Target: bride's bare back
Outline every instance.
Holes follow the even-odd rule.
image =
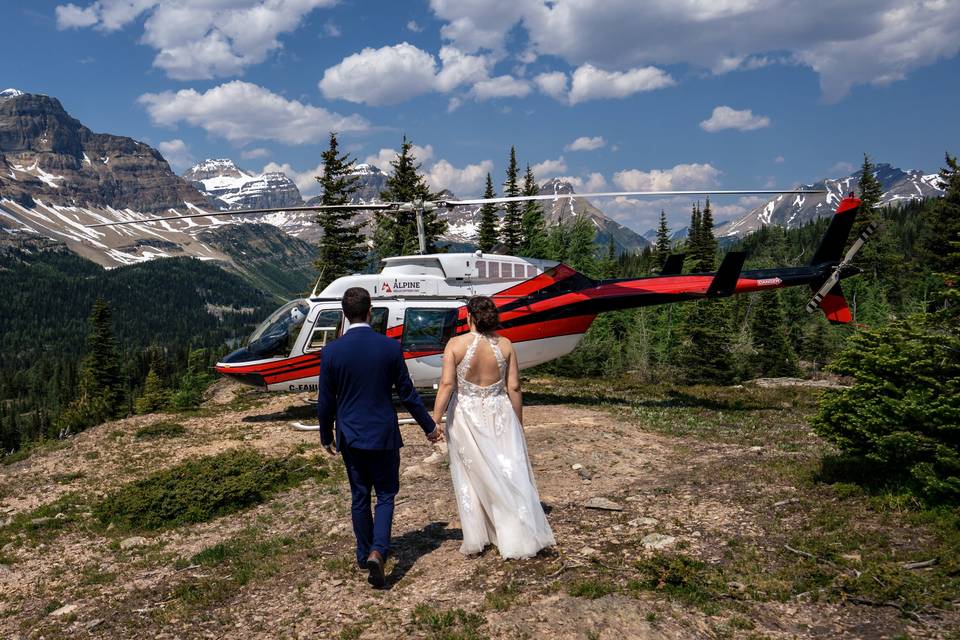
[[[490,341],[496,341],[509,369],[509,364],[513,354],[513,350],[509,340],[494,334],[487,340],[479,340],[469,368],[463,377],[468,381],[479,386],[487,386],[497,383],[500,379],[501,374],[498,361]],[[472,332],[452,339],[456,366],[459,366],[465,357],[470,345],[476,337]]]

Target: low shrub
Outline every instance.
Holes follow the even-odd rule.
[[[94,506],[93,515],[103,524],[111,523],[122,529],[154,530],[207,521],[263,502],[272,494],[295,485],[310,477],[326,478],[329,470],[322,458],[288,457],[267,457],[251,449],[233,449],[217,455],[190,459],[174,467],[156,472],[145,478],[120,487]]]

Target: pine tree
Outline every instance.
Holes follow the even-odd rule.
[[[699,255],[698,251],[699,249],[701,225],[701,216],[699,203],[695,203],[692,208],[691,215],[691,221],[688,230],[686,245],[687,258],[686,259],[691,266],[691,270],[698,271]]]
[[[480,218],[478,244],[479,249],[484,252],[488,252],[492,250],[496,244],[498,235],[497,230],[497,212],[498,208],[495,204],[489,203],[483,205],[480,210]],[[495,198],[495,194],[490,173],[487,173],[484,198]]]
[[[616,277],[618,270],[618,258],[613,237],[611,236],[608,240],[605,255],[599,266],[599,274],[602,278],[609,279]]]
[[[598,268],[595,244],[596,228],[592,221],[584,215],[579,215],[570,227],[566,252],[566,263],[575,270],[592,277],[597,275]]]
[[[875,175],[875,167],[865,153],[859,183],[859,195],[861,202],[861,211],[856,229],[858,233],[867,223],[877,221],[878,214],[877,210],[883,194],[882,187]]]
[[[659,272],[662,268],[671,251],[671,245],[665,212],[662,210],[660,216],[660,221],[657,233],[654,256],[655,269]]]
[[[135,400],[135,410],[137,414],[151,413],[166,407],[170,399],[170,394],[157,370],[151,367],[145,381],[142,395]]]
[[[712,210],[709,198],[707,198],[700,217],[700,222],[696,247],[697,257],[697,265],[696,270],[700,272],[709,272],[714,270],[715,266],[716,242],[713,231],[713,223]]]
[[[944,196],[928,208],[926,231],[922,236],[923,259],[942,283],[941,290],[937,292],[934,305],[946,320],[955,321],[960,311],[960,164],[955,156],[950,156],[948,152],[945,156],[946,166],[939,171],[940,187],[945,191]]]
[[[504,215],[501,227],[502,239],[505,253],[515,255],[523,245],[523,230],[522,207],[521,202],[509,202],[504,204]],[[518,179],[519,175],[515,147],[512,146],[506,174],[507,178],[504,184],[504,197],[516,197],[521,195]]]
[[[726,306],[723,300],[708,300],[698,301],[688,306],[683,325],[683,343],[679,352],[679,364],[681,368],[681,375],[686,382],[693,384],[730,384],[734,378],[733,358],[730,349],[732,338]]]
[[[374,238],[374,245],[379,257],[414,254],[420,251],[416,220],[416,212],[403,210],[386,210],[378,213]],[[412,153],[413,143],[404,135],[400,152],[395,160],[391,162],[392,172],[386,182],[386,188],[380,195],[383,200],[397,202],[410,202],[436,199],[436,195],[431,193],[424,177],[419,171],[420,167]],[[434,211],[423,211],[423,220],[428,253],[436,251],[436,241],[446,230],[447,222]]]
[[[539,201],[531,200],[524,203],[522,216],[523,244],[522,251],[524,256],[536,258],[546,258],[547,246],[547,232],[542,207]],[[539,189],[530,165],[528,164],[524,175],[523,196],[535,196],[539,194]]]
[[[332,209],[318,211],[317,221],[323,232],[315,265],[320,273],[318,291],[322,289],[337,278],[362,271],[366,258],[366,249],[360,225],[354,222],[356,212]],[[340,154],[336,133],[330,132],[328,149],[322,154],[323,175],[315,177],[322,187],[321,205],[340,205],[349,203],[352,195],[357,191],[359,178],[352,173],[355,162],[346,154]]]
[[[193,408],[199,406],[204,390],[215,380],[209,372],[209,354],[207,349],[196,349],[189,352],[187,370],[181,379],[179,389],[172,395],[171,404],[175,407],[181,409]]]
[[[776,289],[757,294],[757,306],[752,315],[751,322],[752,342],[755,352],[750,359],[751,375],[771,377],[796,377],[799,373],[795,353],[789,339],[779,292]]]
[[[61,434],[69,434],[118,416],[124,405],[120,372],[120,362],[112,326],[112,316],[109,306],[103,298],[97,298],[93,306],[89,321],[91,329],[87,339],[87,351],[82,364],[77,398],[64,413],[58,421]]]

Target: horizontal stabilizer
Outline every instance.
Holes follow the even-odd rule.
[[[707,291],[707,297],[719,297],[732,295],[736,289],[737,282],[743,267],[746,256],[746,252],[729,252],[725,256],[710,285]]]
[[[683,265],[686,255],[685,253],[670,254],[666,259],[659,275],[666,276],[680,275],[682,271]]]
[[[852,316],[846,300],[841,288],[840,283],[837,283],[823,298],[819,306],[823,311],[828,321],[833,324],[846,324],[852,322]]]

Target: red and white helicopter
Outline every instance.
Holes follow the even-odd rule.
[[[810,286],[815,293],[806,310],[822,308],[830,322],[847,323],[852,318],[838,281],[860,272],[848,264],[875,228],[868,227],[844,256],[843,251],[861,202],[852,196],[842,200],[809,266],[742,271],[745,253],[728,252],[716,272],[681,275],[684,254],[670,255],[658,276],[596,281],[559,262],[479,252],[425,254],[421,212],[438,208],[572,197],[548,195],[445,201],[301,207],[203,213],[91,225],[104,226],[205,217],[331,208],[363,210],[404,209],[417,211],[421,254],[386,258],[380,273],[344,276],[306,298],[289,301],[260,324],[244,345],[215,364],[217,372],[265,390],[302,392],[317,390],[322,349],[347,329],[339,301],[349,287],[363,287],[372,293],[374,329],[401,342],[412,380],[419,387],[432,387],[440,380],[442,351],[450,337],[467,331],[465,303],[471,295],[491,295],[500,311],[502,333],[514,343],[521,368],[527,368],[570,354],[600,312],[732,295],[791,286]],[[823,193],[808,190],[776,191],[677,191],[577,194],[586,197]]]

